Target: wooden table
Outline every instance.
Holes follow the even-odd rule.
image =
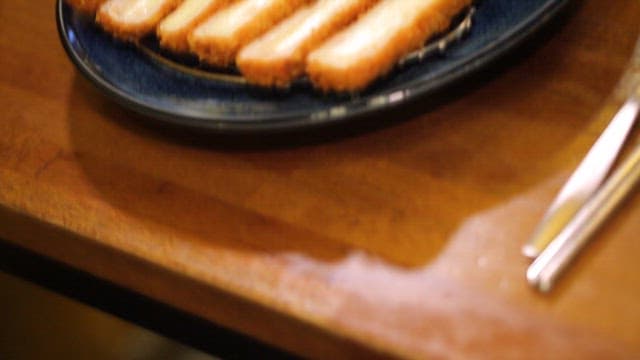
[[[640,221],[640,196],[633,196],[550,295],[542,296],[526,286],[523,275],[528,263],[519,250],[554,195],[606,123],[603,116],[597,116],[622,73],[640,29],[640,2],[633,0],[576,2],[559,23],[498,66],[468,91],[453,91],[449,99],[427,109],[420,116],[377,130],[313,145],[247,150],[193,144],[141,124],[140,118],[107,99],[74,70],[57,39],[52,3],[40,1],[3,1],[0,5],[0,109],[0,238],[206,319],[300,354],[321,358],[378,356],[469,358],[535,357],[580,358],[640,357]]]

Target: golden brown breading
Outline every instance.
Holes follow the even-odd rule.
[[[427,39],[436,33],[446,30],[454,16],[470,4],[472,0],[383,0],[351,26],[335,36],[310,54],[307,60],[307,71],[314,85],[325,91],[351,92],[361,90],[378,77],[388,72],[406,54],[422,46]]]
[[[294,79],[304,73],[306,57],[310,51],[316,47],[329,37],[357,18],[357,16],[367,10],[376,0],[319,0],[314,4],[299,10],[292,16],[241,50],[236,61],[239,68],[249,82],[266,86],[287,86]]]
[[[189,33],[200,23],[205,19],[224,6],[228,4],[231,0],[185,0],[181,5],[161,22],[157,29],[158,37],[162,46],[176,52],[183,53],[189,51],[188,37]]]
[[[213,65],[222,66],[229,66],[235,59],[236,55],[241,48],[266,31],[277,23],[291,14],[309,0],[240,0],[214,14],[195,29],[189,37],[189,43],[191,50],[197,54],[202,60]]]
[[[325,91],[352,92],[361,90],[386,73],[406,54],[422,46],[428,38],[450,26],[452,18],[470,4],[473,0],[66,0],[74,9],[90,13],[96,11],[96,22],[117,38],[134,41],[156,30],[161,46],[176,52],[193,52],[203,61],[216,66],[224,67],[236,63],[247,80],[251,83],[266,86],[287,86],[297,77],[307,73],[314,86]]]
[[[67,3],[75,9],[86,13],[93,14],[97,11],[98,7],[106,0],[66,0]]]
[[[154,31],[159,22],[179,4],[182,0],[107,0],[98,10],[96,17],[96,21],[106,30],[117,37],[126,40],[134,40],[144,36]]]

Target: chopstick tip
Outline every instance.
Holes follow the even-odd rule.
[[[525,257],[532,259],[535,259],[540,253],[539,249],[535,246],[531,244],[526,244],[522,247],[521,252]]]

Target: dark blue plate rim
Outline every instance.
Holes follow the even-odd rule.
[[[517,25],[511,28],[500,37],[468,57],[453,63],[451,70],[434,79],[392,88],[370,95],[365,98],[347,98],[338,105],[327,105],[326,109],[319,111],[279,113],[259,115],[248,113],[239,121],[239,115],[213,114],[203,116],[170,111],[160,108],[124,92],[95,71],[90,64],[91,59],[85,59],[74,48],[68,36],[71,24],[66,20],[64,0],[58,0],[56,4],[56,19],[59,37],[68,56],[81,73],[108,96],[121,105],[143,115],[170,125],[223,134],[236,134],[279,133],[303,130],[329,126],[375,114],[382,111],[392,111],[399,108],[404,104],[423,98],[440,90],[446,86],[456,82],[488,65],[511,50],[545,25],[561,11],[571,0],[549,0]],[[407,90],[399,101],[390,99],[393,95],[402,90]],[[388,99],[388,101],[370,102],[372,97]],[[340,111],[331,111],[339,107]]]

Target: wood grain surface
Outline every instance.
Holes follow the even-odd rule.
[[[1,1],[0,9],[0,238],[66,263],[186,311],[305,356],[321,358],[379,357],[436,358],[640,358],[640,221],[640,197],[634,195],[600,233],[552,294],[543,296],[526,286],[524,275],[528,262],[519,251],[557,190],[603,128],[616,100],[609,97],[626,66],[640,29],[640,2],[633,0],[576,1],[557,23],[499,64],[488,69],[471,86],[452,89],[445,99],[421,109],[421,114],[375,130],[307,145],[250,149],[231,148],[149,127],[143,119],[111,102],[75,71],[58,41],[51,1]]]

